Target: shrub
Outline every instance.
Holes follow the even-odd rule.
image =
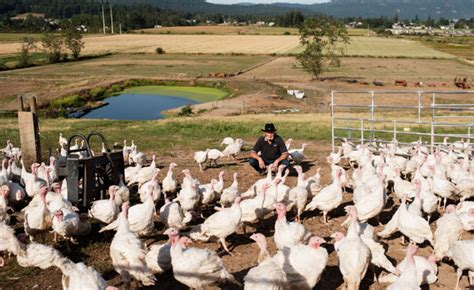
[[[79,95],[71,95],[58,99],[54,100],[51,105],[53,108],[60,109],[65,109],[69,107],[78,107],[84,105],[86,102],[82,99],[81,99]]]
[[[108,92],[112,94],[118,92],[122,91],[123,89],[123,87],[122,86],[118,84],[115,84],[111,86],[108,90]]]
[[[164,54],[165,52],[163,48],[159,47],[157,47],[155,51],[156,51],[157,54]]]
[[[92,89],[89,91],[90,98],[94,100],[103,97],[106,91],[107,90],[101,87],[97,87]]]
[[[194,114],[191,105],[189,105],[189,104],[181,108],[181,110],[178,114],[179,117],[184,117],[189,116]]]
[[[283,35],[291,35],[291,33],[287,31],[283,32]]]

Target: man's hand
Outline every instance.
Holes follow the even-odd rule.
[[[263,170],[264,168],[265,170],[266,166],[262,158],[259,158],[258,160],[259,164],[259,168]]]
[[[278,159],[273,162],[273,166],[272,171],[276,171],[279,165],[279,161],[280,162]]]

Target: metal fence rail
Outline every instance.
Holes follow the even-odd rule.
[[[400,139],[398,144],[408,144],[419,139],[433,147],[438,144],[445,144],[439,141],[445,138],[470,140],[474,139],[472,128],[474,124],[474,91],[332,91],[330,109],[331,116],[332,148],[334,153],[337,139],[346,138],[361,144],[368,142],[376,142],[387,143],[392,141],[388,138]]]

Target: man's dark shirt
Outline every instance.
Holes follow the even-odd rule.
[[[275,160],[279,158],[282,154],[283,153],[288,151],[285,144],[283,140],[280,136],[276,135],[275,134],[274,138],[270,144],[266,141],[264,136],[261,136],[257,141],[254,146],[252,150],[256,153],[261,152],[261,157],[265,160]]]

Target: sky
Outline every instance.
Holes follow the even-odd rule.
[[[282,3],[292,3],[307,4],[320,3],[325,2],[329,2],[329,0],[207,0],[207,2],[219,4],[232,4],[245,2],[246,3],[273,3],[277,2]]]

